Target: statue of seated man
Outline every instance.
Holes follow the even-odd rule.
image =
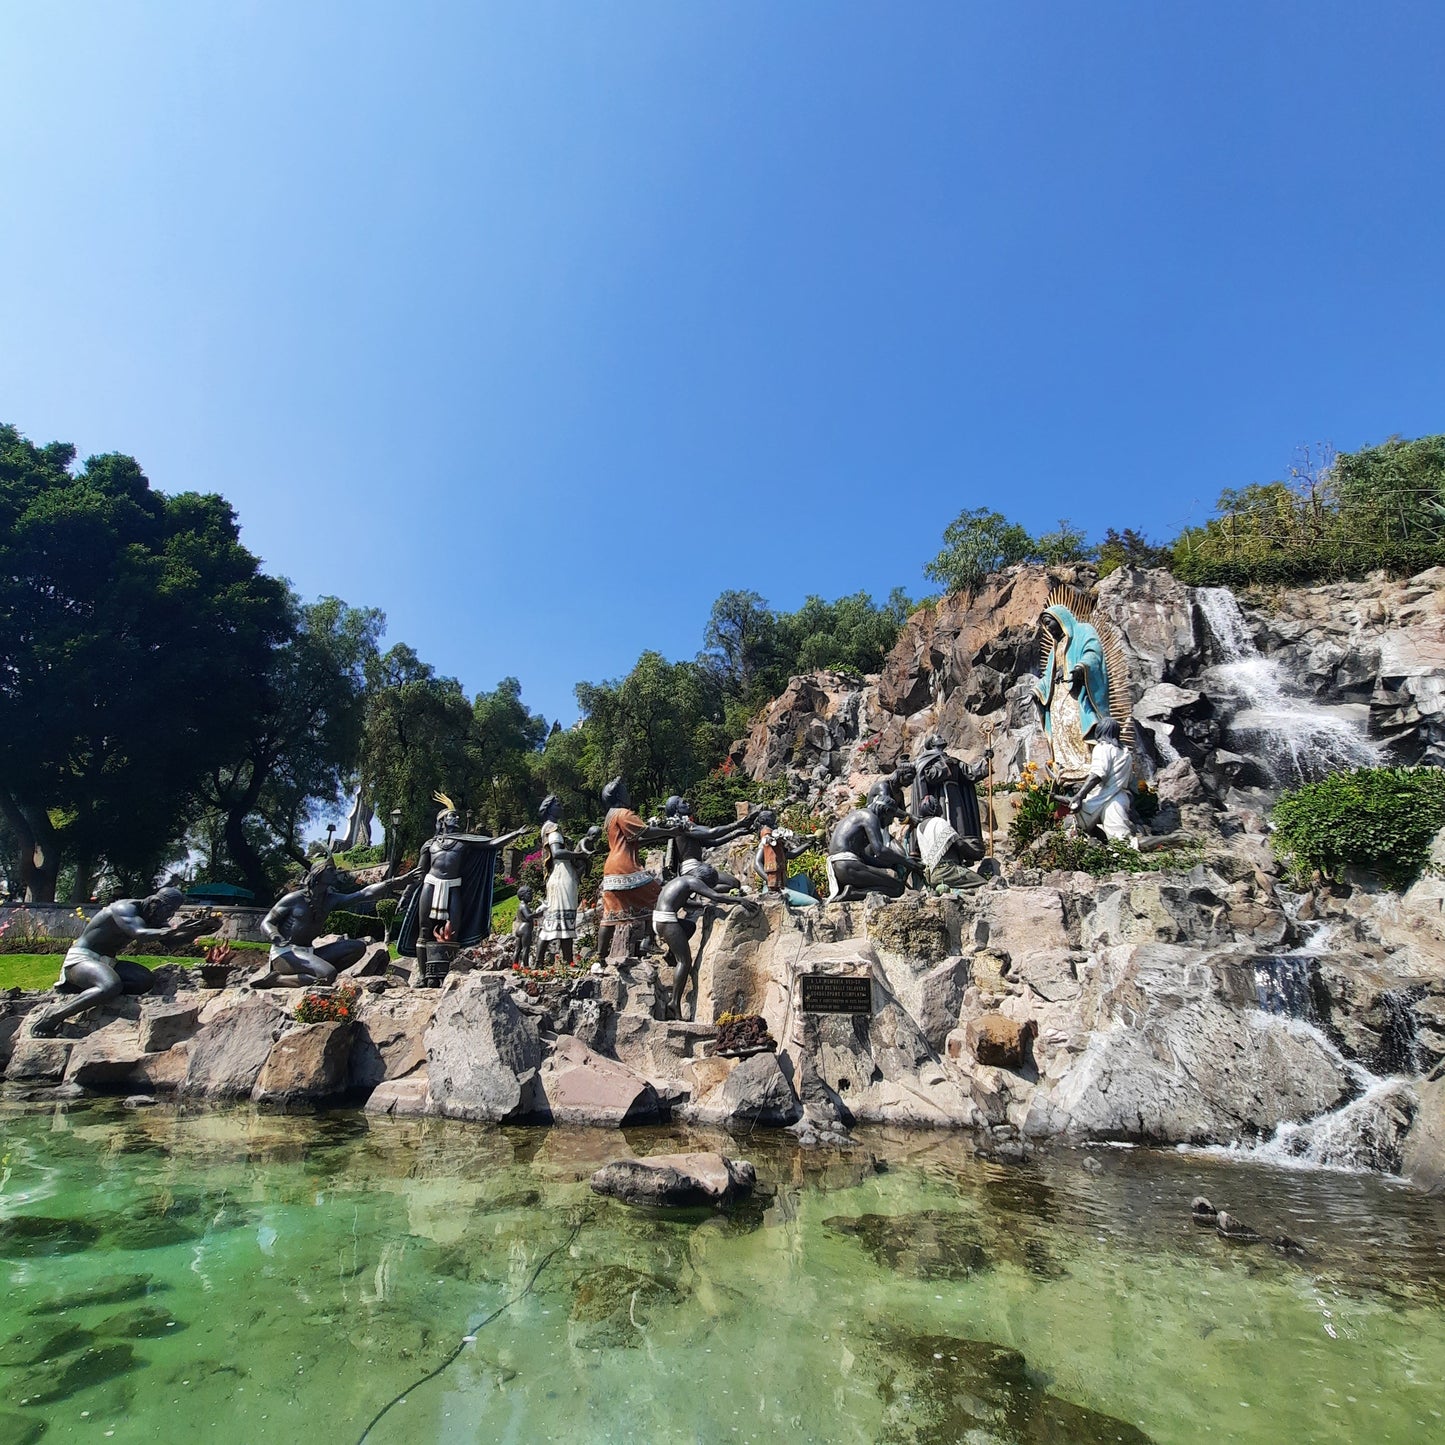
[[[247,981],[255,989],[284,982],[298,984],[309,982],[329,984],[338,972],[361,960],[370,940],[343,938],[317,948],[314,944],[332,910],[368,902],[396,890],[416,875],[412,874],[383,881],[347,895],[338,891],[338,869],[329,855],[311,868],[301,888],[284,894],[261,922],[261,932],[272,943],[267,964]]]
[[[668,880],[688,870],[688,865],[702,863],[704,849],[730,842],[744,835],[754,827],[759,810],[754,807],[744,819],[718,826],[706,827],[695,822],[692,802],[675,794],[666,801],[664,815],[669,825],[679,826],[680,830],[669,839],[664,856],[663,879]],[[729,871],[718,869],[718,887],[723,891],[737,891],[742,885]]]
[[[866,807],[856,809],[844,817],[835,828],[830,845],[828,860],[830,887],[829,902],[856,900],[875,890],[890,898],[900,897],[906,889],[903,875],[921,875],[921,865],[890,845],[884,831],[887,824],[897,813],[891,798],[879,793],[870,795]]]
[[[689,941],[696,928],[696,920],[680,916],[686,905],[695,898],[726,907],[739,907],[749,914],[758,912],[760,904],[753,900],[724,894],[718,891],[719,872],[709,864],[701,863],[663,884],[655,904],[652,917],[655,935],[673,961],[675,971],[672,995],[672,1014],[680,1019],[683,995],[695,968]]]
[[[1070,811],[1076,813],[1081,831],[1101,833],[1109,839],[1131,838],[1136,832],[1130,796],[1133,773],[1133,759],[1130,750],[1123,746],[1119,722],[1108,717],[1098,727],[1094,736],[1089,771],[1070,803]]]
[[[215,915],[204,915],[173,927],[168,922],[185,900],[177,888],[167,887],[146,898],[117,900],[93,915],[65,955],[56,990],[72,995],[36,1014],[29,1030],[34,1036],[53,1036],[68,1019],[110,1002],[124,994],[143,994],[151,990],[152,970],[116,956],[137,939],[166,939],[188,944],[219,922]]]
[[[920,817],[915,832],[926,883],[939,892],[967,890],[983,886],[986,880],[967,866],[963,840],[951,824],[942,817],[939,800],[932,796],[924,796],[918,806]]]

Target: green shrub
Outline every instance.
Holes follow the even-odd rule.
[[[743,803],[758,806],[779,806],[786,798],[786,782],[781,779],[757,782],[729,762],[723,764],[692,785],[685,795],[693,803],[695,819],[704,826],[719,826],[736,820],[736,804]]]
[[[1043,836],[1044,840],[1029,857],[1028,863],[1045,871],[1073,871],[1087,873],[1097,877],[1117,872],[1140,872],[1165,871],[1187,865],[1192,855],[1173,850],[1142,854],[1122,840],[1101,841],[1089,836],[1070,833],[1058,828]]]
[[[351,869],[376,866],[386,861],[386,850],[381,844],[372,846],[360,847],[334,854],[334,858],[339,867]]]
[[[1422,767],[1416,768],[1361,768],[1336,774],[1285,793],[1272,810],[1273,846],[1299,882],[1316,873],[1335,880],[1351,865],[1374,872],[1395,886],[1407,886],[1418,876],[1426,861],[1433,837],[1445,824],[1445,768]]]
[[[827,899],[829,892],[829,886],[827,874],[826,850],[815,847],[793,859],[789,866],[789,876],[796,876],[800,874],[809,878],[819,899]]]
[[[1055,795],[1051,785],[1025,788],[1019,795],[1019,806],[1009,828],[1009,839],[1016,855],[1024,852],[1032,843],[1055,825]]]
[[[389,897],[382,897],[375,903],[375,913],[382,926],[384,939],[390,938],[400,909],[400,899]]]
[[[327,933],[335,933],[355,938],[367,938],[379,941],[383,939],[384,927],[381,917],[365,915],[339,909],[333,911],[328,915],[323,931]]]

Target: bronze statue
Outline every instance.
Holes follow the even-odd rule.
[[[532,890],[529,885],[520,885],[516,894],[518,904],[512,931],[514,962],[524,968],[530,967],[533,942],[535,914],[531,908]]]
[[[758,912],[759,904],[754,900],[726,895],[717,891],[718,871],[709,864],[702,863],[664,884],[659,893],[653,913],[654,932],[673,961],[675,971],[672,995],[672,1012],[680,1018],[683,994],[695,967],[689,941],[696,928],[696,921],[679,916],[690,899],[697,898],[726,907],[739,907],[749,914]]]
[[[599,956],[604,962],[608,957],[617,925],[621,923],[646,922],[651,932],[661,884],[657,876],[642,867],[638,857],[638,846],[644,843],[671,840],[681,826],[648,824],[632,809],[624,780],[617,776],[603,788],[602,799],[606,812],[604,826],[609,848],[602,884],[602,914],[598,942]]]
[[[985,750],[982,761],[974,765],[964,763],[948,754],[942,736],[933,733],[925,741],[925,750],[916,761],[916,777],[913,784],[912,811],[915,820],[921,817],[920,806],[923,798],[932,797],[938,802],[939,814],[959,836],[962,856],[970,861],[977,861],[986,856],[976,782],[985,776],[992,753],[991,748]]]
[[[95,913],[65,955],[56,990],[75,995],[34,1014],[29,1032],[38,1037],[54,1036],[66,1020],[103,1005],[124,994],[144,994],[151,988],[153,977],[150,968],[116,957],[128,944],[142,938],[167,939],[187,944],[220,922],[215,915],[204,915],[173,927],[167,922],[185,902],[181,891],[169,886],[144,899],[120,899]]]
[[[448,796],[439,792],[433,796],[443,806],[436,819],[436,834],[421,847],[417,871],[422,880],[405,905],[398,940],[398,953],[413,957],[421,946],[434,942],[450,942],[469,948],[489,936],[496,857],[500,849],[527,831],[523,827],[495,838],[462,832],[462,818]]]
[[[963,840],[951,824],[942,817],[938,798],[926,795],[919,804],[920,815],[915,835],[925,878],[929,886],[940,892],[966,890],[983,886],[986,880],[979,874],[966,866]]]
[[[331,983],[339,971],[359,961],[368,948],[368,939],[343,938],[317,948],[314,944],[332,910],[369,902],[396,890],[416,875],[388,879],[352,893],[338,892],[338,869],[329,855],[311,868],[301,888],[283,894],[259,925],[271,945],[267,964],[247,980],[253,988],[270,987],[281,981]]]
[[[665,881],[689,870],[689,864],[695,865],[702,862],[704,849],[730,842],[751,831],[755,825],[759,810],[754,807],[744,819],[718,826],[704,827],[694,820],[692,802],[675,795],[667,799],[664,812],[669,824],[682,828],[668,842],[664,858],[663,877]],[[741,886],[739,880],[726,870],[718,869],[718,886],[722,892],[737,891]]]
[[[776,812],[766,808],[758,812],[759,842],[752,859],[752,869],[764,892],[812,894],[812,883],[804,877],[789,877],[788,864],[822,841],[822,833],[817,833],[801,838],[790,829],[778,827]]]
[[[892,898],[900,897],[905,890],[905,882],[898,874],[921,875],[921,865],[890,845],[884,830],[896,811],[887,796],[871,796],[866,807],[857,809],[845,816],[836,826],[831,840],[828,861],[830,888],[829,902],[861,899],[871,890]]]
[[[538,966],[545,966],[554,944],[566,965],[572,965],[576,936],[581,873],[590,860],[591,850],[571,849],[560,827],[561,803],[555,795],[547,795],[538,810],[542,819],[541,840],[544,853],[543,869],[546,886],[542,926],[539,938]]]
[[[1133,775],[1133,757],[1123,743],[1120,725],[1114,718],[1106,718],[1097,727],[1093,741],[1089,771],[1070,801],[1070,811],[1076,815],[1081,831],[1101,833],[1110,840],[1131,838],[1137,833],[1131,803],[1131,787]]]

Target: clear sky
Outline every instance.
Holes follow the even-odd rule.
[[[644,647],[691,656],[716,593],[741,586],[791,608],[808,593],[927,591],[920,569],[962,507],[993,505],[1037,531],[1066,515],[1096,536],[1113,523],[1164,537],[1207,513],[1220,488],[1279,476],[1301,442],[1344,448],[1445,429],[1445,5],[1426,3],[1061,4],[629,3],[4,3],[0,5],[0,152],[6,201],[0,232],[0,415],[34,439],[134,454],[161,490],[220,490],[239,510],[248,544],[301,591],[384,608],[391,634],[474,691],[516,674],[532,707],[571,720],[573,682],[621,676]]]

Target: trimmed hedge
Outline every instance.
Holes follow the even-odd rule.
[[[1347,770],[1284,793],[1272,810],[1273,846],[1298,880],[1307,880],[1312,873],[1338,880],[1348,866],[1366,869],[1398,887],[1406,887],[1416,879],[1425,865],[1434,836],[1445,826],[1445,769],[1434,767],[1388,767]]]

